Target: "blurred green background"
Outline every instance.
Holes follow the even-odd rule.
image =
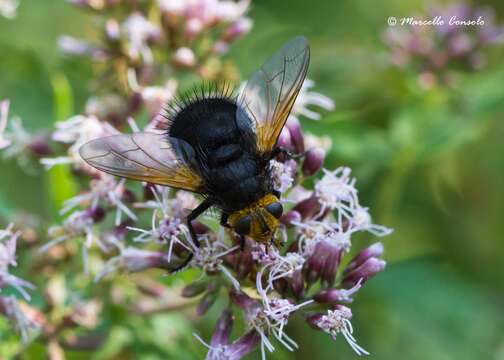
[[[336,100],[336,111],[325,115],[319,122],[303,121],[304,128],[318,135],[330,135],[333,141],[328,166],[348,165],[354,170],[363,205],[370,206],[375,222],[395,228],[394,234],[384,239],[388,268],[364,287],[352,306],[356,339],[376,359],[504,359],[504,190],[504,47],[498,46],[486,52],[488,64],[480,71],[462,73],[456,87],[419,88],[415,75],[387,65],[387,47],[381,38],[389,16],[408,16],[440,2],[387,0],[379,2],[371,0],[342,1],[260,0],[253,2],[250,16],[254,21],[253,31],[233,47],[227,57],[235,61],[243,76],[247,75],[277,46],[292,35],[303,34],[309,38],[312,49],[312,62],[308,76],[316,82],[316,89]],[[92,19],[62,0],[22,0],[16,20],[0,19],[0,98],[10,97],[12,113],[20,116],[28,130],[49,129],[53,123],[81,110],[89,94],[88,81],[91,77],[91,67],[87,61],[66,58],[60,55],[56,45],[58,35],[89,36],[93,31]],[[0,217],[10,218],[20,210],[41,215],[45,220],[56,221],[56,210],[67,189],[53,187],[58,170],[29,177],[14,162],[2,160],[0,174]],[[153,319],[150,328],[161,349],[153,350],[138,340],[130,356],[137,359],[200,358],[205,350],[191,335],[192,331],[184,317],[163,315]],[[293,354],[280,350],[269,359],[346,359],[357,357],[341,337],[335,343],[325,334],[309,331],[299,319],[291,324],[289,334],[301,344],[301,350]],[[72,95],[63,108],[53,106],[64,83]],[[496,10],[498,19],[504,22],[504,1],[477,1]],[[215,314],[209,319],[197,320],[198,331],[208,337]],[[111,331],[116,342],[127,341],[133,335],[124,330]],[[109,315],[128,325],[127,313]],[[75,359],[88,358],[86,353],[75,353]],[[108,358],[104,350],[97,358]]]

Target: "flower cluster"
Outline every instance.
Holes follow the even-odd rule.
[[[65,280],[53,275],[56,260],[73,262],[80,250],[84,270],[109,296],[114,304],[140,315],[177,308],[181,304],[196,304],[196,313],[202,317],[223,295],[230,300],[223,310],[210,343],[195,335],[208,349],[207,359],[239,359],[259,346],[263,359],[279,345],[293,352],[300,345],[288,335],[288,325],[293,316],[303,317],[308,325],[335,338],[340,334],[358,354],[366,354],[353,335],[349,305],[363,284],[385,267],[381,242],[365,247],[349,258],[353,234],[365,231],[376,236],[386,236],[392,230],[373,223],[368,208],[360,204],[354,180],[348,167],[326,170],[323,165],[331,141],[302,132],[300,118],[320,119],[318,109],[331,110],[335,107],[331,99],[313,90],[315,82],[306,79],[277,143],[291,154],[281,154],[269,164],[274,189],[282,194],[284,212],[273,244],[258,243],[247,237],[243,249],[235,232],[219,225],[214,216],[206,214],[192,222],[198,242],[190,236],[186,217],[200,202],[193,194],[146,183],[139,184],[112,177],[88,166],[79,156],[78,149],[89,140],[129,131],[154,131],[159,125],[161,109],[174,100],[183,73],[191,72],[204,80],[236,81],[235,69],[220,58],[232,43],[250,30],[252,23],[246,16],[249,1],[203,0],[138,2],[73,0],[74,5],[90,11],[97,19],[101,41],[90,42],[64,36],[58,41],[65,54],[90,57],[98,70],[95,93],[87,102],[83,113],[57,123],[49,137],[37,142],[14,120],[8,121],[9,102],[3,101],[0,107],[0,148],[19,156],[30,152],[40,157],[58,149],[54,157],[45,157],[40,162],[48,168],[62,164],[71,166],[74,177],[82,186],[81,191],[64,202],[60,214],[66,218],[48,230],[48,242],[38,248],[39,268],[53,276],[43,291],[46,305],[42,311],[30,310],[40,321],[40,341],[47,344],[49,353],[60,354],[67,347],[97,348],[101,344],[83,331],[97,327],[102,303],[98,298],[85,299],[75,293],[67,294]],[[7,267],[15,264],[14,251],[18,234],[9,227],[0,237],[8,239],[0,249],[0,287],[11,285],[27,299],[32,285],[8,273]],[[169,272],[177,271],[188,257],[196,275],[181,291],[182,299],[173,305],[169,288],[140,273],[153,269]],[[12,297],[0,297],[0,311],[14,321],[24,334],[34,323],[25,316],[22,304]],[[130,291],[121,289],[125,283],[106,281],[121,272],[136,273],[142,280],[128,279],[138,291],[134,301],[129,298]],[[245,323],[246,332],[233,341],[230,336],[235,315]],[[67,343],[66,329],[78,329],[74,345]],[[140,127],[132,118],[148,120]]]
[[[133,203],[133,209],[149,209],[152,213],[149,228],[126,226],[127,230],[138,234],[133,241],[145,244],[152,250],[143,250],[118,243],[119,254],[109,260],[97,276],[99,280],[115,271],[139,272],[150,268],[175,269],[191,253],[192,259],[188,266],[198,270],[200,276],[181,291],[186,298],[200,298],[196,311],[198,315],[204,315],[222,294],[227,294],[233,305],[224,309],[212,339],[208,344],[197,335],[198,339],[209,349],[207,359],[238,359],[259,345],[263,358],[275,349],[275,340],[289,350],[294,351],[298,346],[297,342],[287,335],[286,329],[291,316],[303,316],[309,325],[336,338],[339,333],[359,355],[368,353],[356,343],[351,322],[352,312],[348,306],[364,283],[385,268],[382,244],[378,242],[362,249],[352,259],[346,259],[352,245],[351,236],[358,232],[367,232],[380,237],[390,234],[390,229],[373,223],[368,209],[360,204],[354,179],[349,168],[341,167],[333,171],[323,169],[325,151],[320,147],[308,147],[298,121],[293,116],[286,125],[283,145],[293,153],[291,157],[280,157],[271,161],[271,172],[278,190],[282,192],[285,211],[278,234],[280,246],[261,244],[247,238],[244,249],[240,249],[239,240],[232,230],[221,228],[215,231],[215,220],[212,216],[193,222],[200,246],[192,241],[184,219],[197,202],[192,194],[145,184],[144,201]],[[229,338],[233,315],[237,310],[247,327],[247,333],[232,343]],[[308,179],[320,173],[321,177],[315,180],[314,190],[309,190],[303,186]]]
[[[30,301],[30,296],[27,291],[35,288],[33,284],[9,273],[9,266],[17,266],[16,257],[16,247],[18,238],[21,233],[13,231],[13,225],[11,224],[6,229],[0,230],[0,291],[4,288],[9,286],[14,288],[26,301]],[[37,327],[37,325],[33,320],[29,318],[25,311],[23,311],[23,305],[14,295],[9,296],[0,296],[0,314],[4,315],[11,321],[21,334],[23,341],[28,341],[28,333],[31,328]]]
[[[52,151],[47,142],[47,136],[41,133],[33,135],[28,132],[23,126],[20,118],[16,116],[9,119],[9,115],[10,101],[6,99],[0,102],[0,150],[4,150],[1,155],[5,159],[15,159],[19,165],[29,172],[33,172],[32,168],[33,159],[37,159],[49,155]]]
[[[436,7],[431,9],[426,17],[430,19],[441,19],[435,26],[415,26],[408,24],[401,26],[387,28],[384,34],[384,40],[390,48],[392,64],[401,68],[411,68],[418,73],[418,82],[424,87],[429,88],[438,83],[452,85],[454,72],[461,69],[472,70],[479,69],[485,65],[485,56],[483,52],[485,48],[504,41],[504,28],[495,24],[495,12],[489,8],[472,8],[468,5],[462,4],[454,4],[444,7]],[[464,25],[463,22],[477,21],[481,23],[472,26]],[[422,19],[425,17],[419,16],[414,19]]]

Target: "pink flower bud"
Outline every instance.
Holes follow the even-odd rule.
[[[182,296],[187,298],[194,297],[201,294],[202,293],[207,289],[208,283],[205,281],[197,281],[188,285],[182,289],[182,293],[181,294]]]
[[[363,283],[384,269],[386,265],[386,261],[376,258],[372,257],[367,260],[362,264],[358,267],[353,270],[346,273],[343,279],[343,283],[347,286],[354,286],[359,282]]]
[[[190,48],[186,47],[182,47],[178,49],[177,49],[173,56],[173,61],[177,66],[190,68],[194,66],[196,62],[196,58],[193,52]]]
[[[348,272],[354,269],[362,264],[367,260],[372,257],[379,257],[383,255],[384,249],[382,242],[377,242],[368,247],[365,248],[358,253],[351,261],[346,267],[345,271]]]
[[[230,25],[225,31],[222,37],[225,41],[229,43],[244,35],[250,31],[252,27],[253,23],[251,19],[247,18],[240,18]]]
[[[294,150],[294,147],[292,143],[290,132],[286,127],[284,127],[281,132],[277,142],[277,146],[280,147],[290,150]]]
[[[302,169],[303,175],[308,176],[312,176],[322,168],[325,159],[326,153],[324,149],[317,147],[307,151],[302,165]]]
[[[211,341],[211,346],[216,347],[220,345],[226,345],[229,343],[229,339],[231,332],[233,324],[233,314],[229,309],[225,309],[220,316],[217,322]]]
[[[301,220],[301,215],[298,211],[294,210],[292,210],[282,215],[281,219],[280,217],[280,222],[285,225],[288,226],[292,226],[292,222],[300,222]]]
[[[296,117],[290,116],[286,122],[286,126],[290,133],[292,143],[294,147],[296,153],[300,153],[304,152],[304,138],[299,120]]]

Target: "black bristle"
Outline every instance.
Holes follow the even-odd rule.
[[[165,121],[158,125],[162,129],[168,131],[173,121],[182,110],[195,103],[204,99],[220,99],[227,100],[233,103],[237,103],[237,97],[234,86],[229,82],[216,83],[214,82],[204,82],[198,85],[195,85],[187,91],[181,93],[166,104],[163,109],[165,111],[161,114]]]

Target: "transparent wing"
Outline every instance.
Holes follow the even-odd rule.
[[[198,191],[202,184],[201,178],[186,165],[186,161],[182,160],[178,154],[184,153],[183,158],[190,158],[191,147],[184,141],[172,138],[168,141],[166,135],[150,133],[143,133],[139,132],[128,135],[116,135],[93,140],[83,145],[79,150],[81,156],[89,165],[107,173],[131,179],[149,182],[153,183],[191,191]]]
[[[263,153],[267,153],[273,149],[295,101],[306,76],[309,63],[310,53],[308,42],[305,37],[295,37],[289,41],[269,59],[250,78],[240,96],[239,104],[247,113],[253,123],[258,150]]]

